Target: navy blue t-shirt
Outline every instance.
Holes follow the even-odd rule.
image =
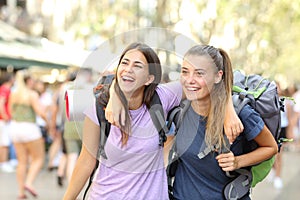
[[[200,151],[200,148],[204,140],[206,123],[205,119],[194,112],[191,106],[186,113],[176,137],[176,141],[177,151],[180,157],[180,161],[175,175],[174,186],[174,196],[176,199],[187,200],[219,200],[223,199],[223,188],[230,179],[226,175],[224,171],[220,168],[216,159],[214,158],[219,154],[216,152],[212,152],[201,159],[197,156]],[[243,147],[249,140],[253,140],[261,131],[263,129],[264,123],[258,113],[253,110],[250,106],[246,105],[240,112],[239,116],[244,126],[244,130],[231,146],[231,150],[235,155],[239,155],[244,152]],[[250,199],[250,197],[248,196],[242,199]]]

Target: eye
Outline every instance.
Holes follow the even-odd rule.
[[[205,76],[205,72],[201,71],[197,71],[196,74],[198,77],[202,77]]]
[[[181,70],[182,75],[183,74],[187,74],[188,72],[188,70]]]
[[[138,68],[143,68],[143,66],[138,64],[133,65]]]
[[[128,63],[128,61],[124,60],[122,60],[120,64],[125,65],[129,64]]]

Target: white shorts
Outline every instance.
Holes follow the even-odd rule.
[[[11,142],[9,131],[9,123],[6,122],[2,120],[0,120],[0,146],[8,146],[12,143]]]
[[[12,121],[10,125],[10,136],[12,141],[18,143],[23,142],[21,143],[33,141],[38,139],[42,137],[42,134],[40,129],[36,123],[26,122],[18,122]]]

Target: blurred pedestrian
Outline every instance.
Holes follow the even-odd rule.
[[[65,126],[69,134],[71,131],[71,140],[72,138],[72,130],[69,130],[69,125],[66,119],[65,104],[65,93],[67,89],[73,86],[74,82],[72,82],[76,79],[77,71],[74,72],[70,72],[67,77],[65,81],[58,87],[53,96],[52,114],[51,126],[56,128],[54,133],[52,136],[52,143],[49,150],[49,155],[48,168],[50,172],[53,167],[53,163],[54,159],[57,155],[61,153],[58,165],[57,176],[57,182],[59,186],[63,186],[63,181],[65,177],[67,169],[67,146],[64,137]],[[76,143],[75,146],[76,147]]]
[[[299,86],[295,87],[297,88],[294,94],[293,95],[294,101],[295,99],[295,103],[292,107],[292,114],[290,124],[291,122],[291,127],[289,127],[289,131],[288,134],[290,137],[291,135],[294,140],[292,144],[290,145],[289,146],[289,150],[294,151],[299,151],[300,149],[300,91]]]
[[[8,108],[8,102],[11,91],[11,89],[14,83],[14,74],[12,73],[5,73],[1,76],[0,97],[0,169],[4,172],[12,172],[14,171],[14,167],[12,165],[9,161],[10,147],[12,144],[9,134],[9,124],[11,119],[11,115]]]
[[[70,182],[73,171],[80,152],[82,145],[82,135],[83,121],[71,121],[65,120],[64,127],[63,137],[66,147],[67,158],[67,162],[66,175],[68,182]],[[65,89],[67,89],[82,90],[92,88],[92,70],[88,68],[81,68],[79,72],[78,72],[75,80],[71,82],[68,83],[68,88]],[[66,116],[66,114],[63,115]]]
[[[12,119],[10,129],[10,133],[16,152],[18,162],[16,175],[18,184],[18,199],[27,199],[25,192],[29,192],[33,196],[37,198],[38,194],[34,186],[34,182],[36,178],[43,166],[45,158],[45,151],[44,140],[40,129],[36,123],[36,115],[40,115],[48,124],[48,120],[45,114],[44,107],[40,104],[38,93],[33,89],[34,81],[24,70],[16,72],[16,88],[13,90],[9,99],[9,108],[12,115]]]
[[[47,85],[46,83],[41,80],[36,80],[34,89],[38,92],[39,96],[39,99],[44,108],[45,108],[45,112],[48,119],[49,121],[51,118],[51,113],[52,97],[52,93],[48,90]],[[38,114],[36,117],[36,122],[40,128],[44,139],[45,140],[46,150],[47,152],[49,146],[51,142],[51,138],[50,140],[47,124],[45,120],[41,117]]]
[[[282,177],[281,179],[282,163],[282,158],[285,148],[285,143],[283,143],[282,146],[281,151],[275,156],[275,160],[272,171],[271,171],[269,176],[273,182],[273,185],[275,189],[281,189],[283,186]],[[288,111],[286,108],[286,104],[284,106],[284,110],[286,111],[281,111],[280,116],[281,114],[281,129],[280,133],[279,138],[287,138],[287,128],[289,124],[288,115]],[[277,81],[277,85],[278,95],[282,97],[287,96],[279,83]]]

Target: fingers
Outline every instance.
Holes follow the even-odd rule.
[[[236,137],[234,133],[233,134],[233,129],[231,128],[227,129],[225,129],[225,133],[231,145],[233,143]]]
[[[115,113],[113,116],[113,123],[112,124],[120,128],[121,127],[120,124],[120,117],[119,113]]]
[[[240,135],[241,132],[243,132],[244,128],[242,123],[234,123],[228,128],[225,127],[225,133],[230,143],[232,144],[236,138]]]
[[[105,116],[106,120],[110,123],[113,123],[113,119],[112,112],[107,110],[106,108],[105,112]]]
[[[237,136],[241,133],[243,132],[244,128],[242,123],[238,123],[236,124],[235,124],[233,128],[234,132]]]
[[[118,120],[115,120],[115,117],[111,111],[105,110],[105,117],[108,122],[113,125],[119,127],[119,125]]]
[[[235,158],[233,153],[232,152],[228,152],[230,153],[222,154],[218,155],[216,158],[218,162],[220,167],[221,167],[223,171],[232,171],[236,169],[235,162]]]

